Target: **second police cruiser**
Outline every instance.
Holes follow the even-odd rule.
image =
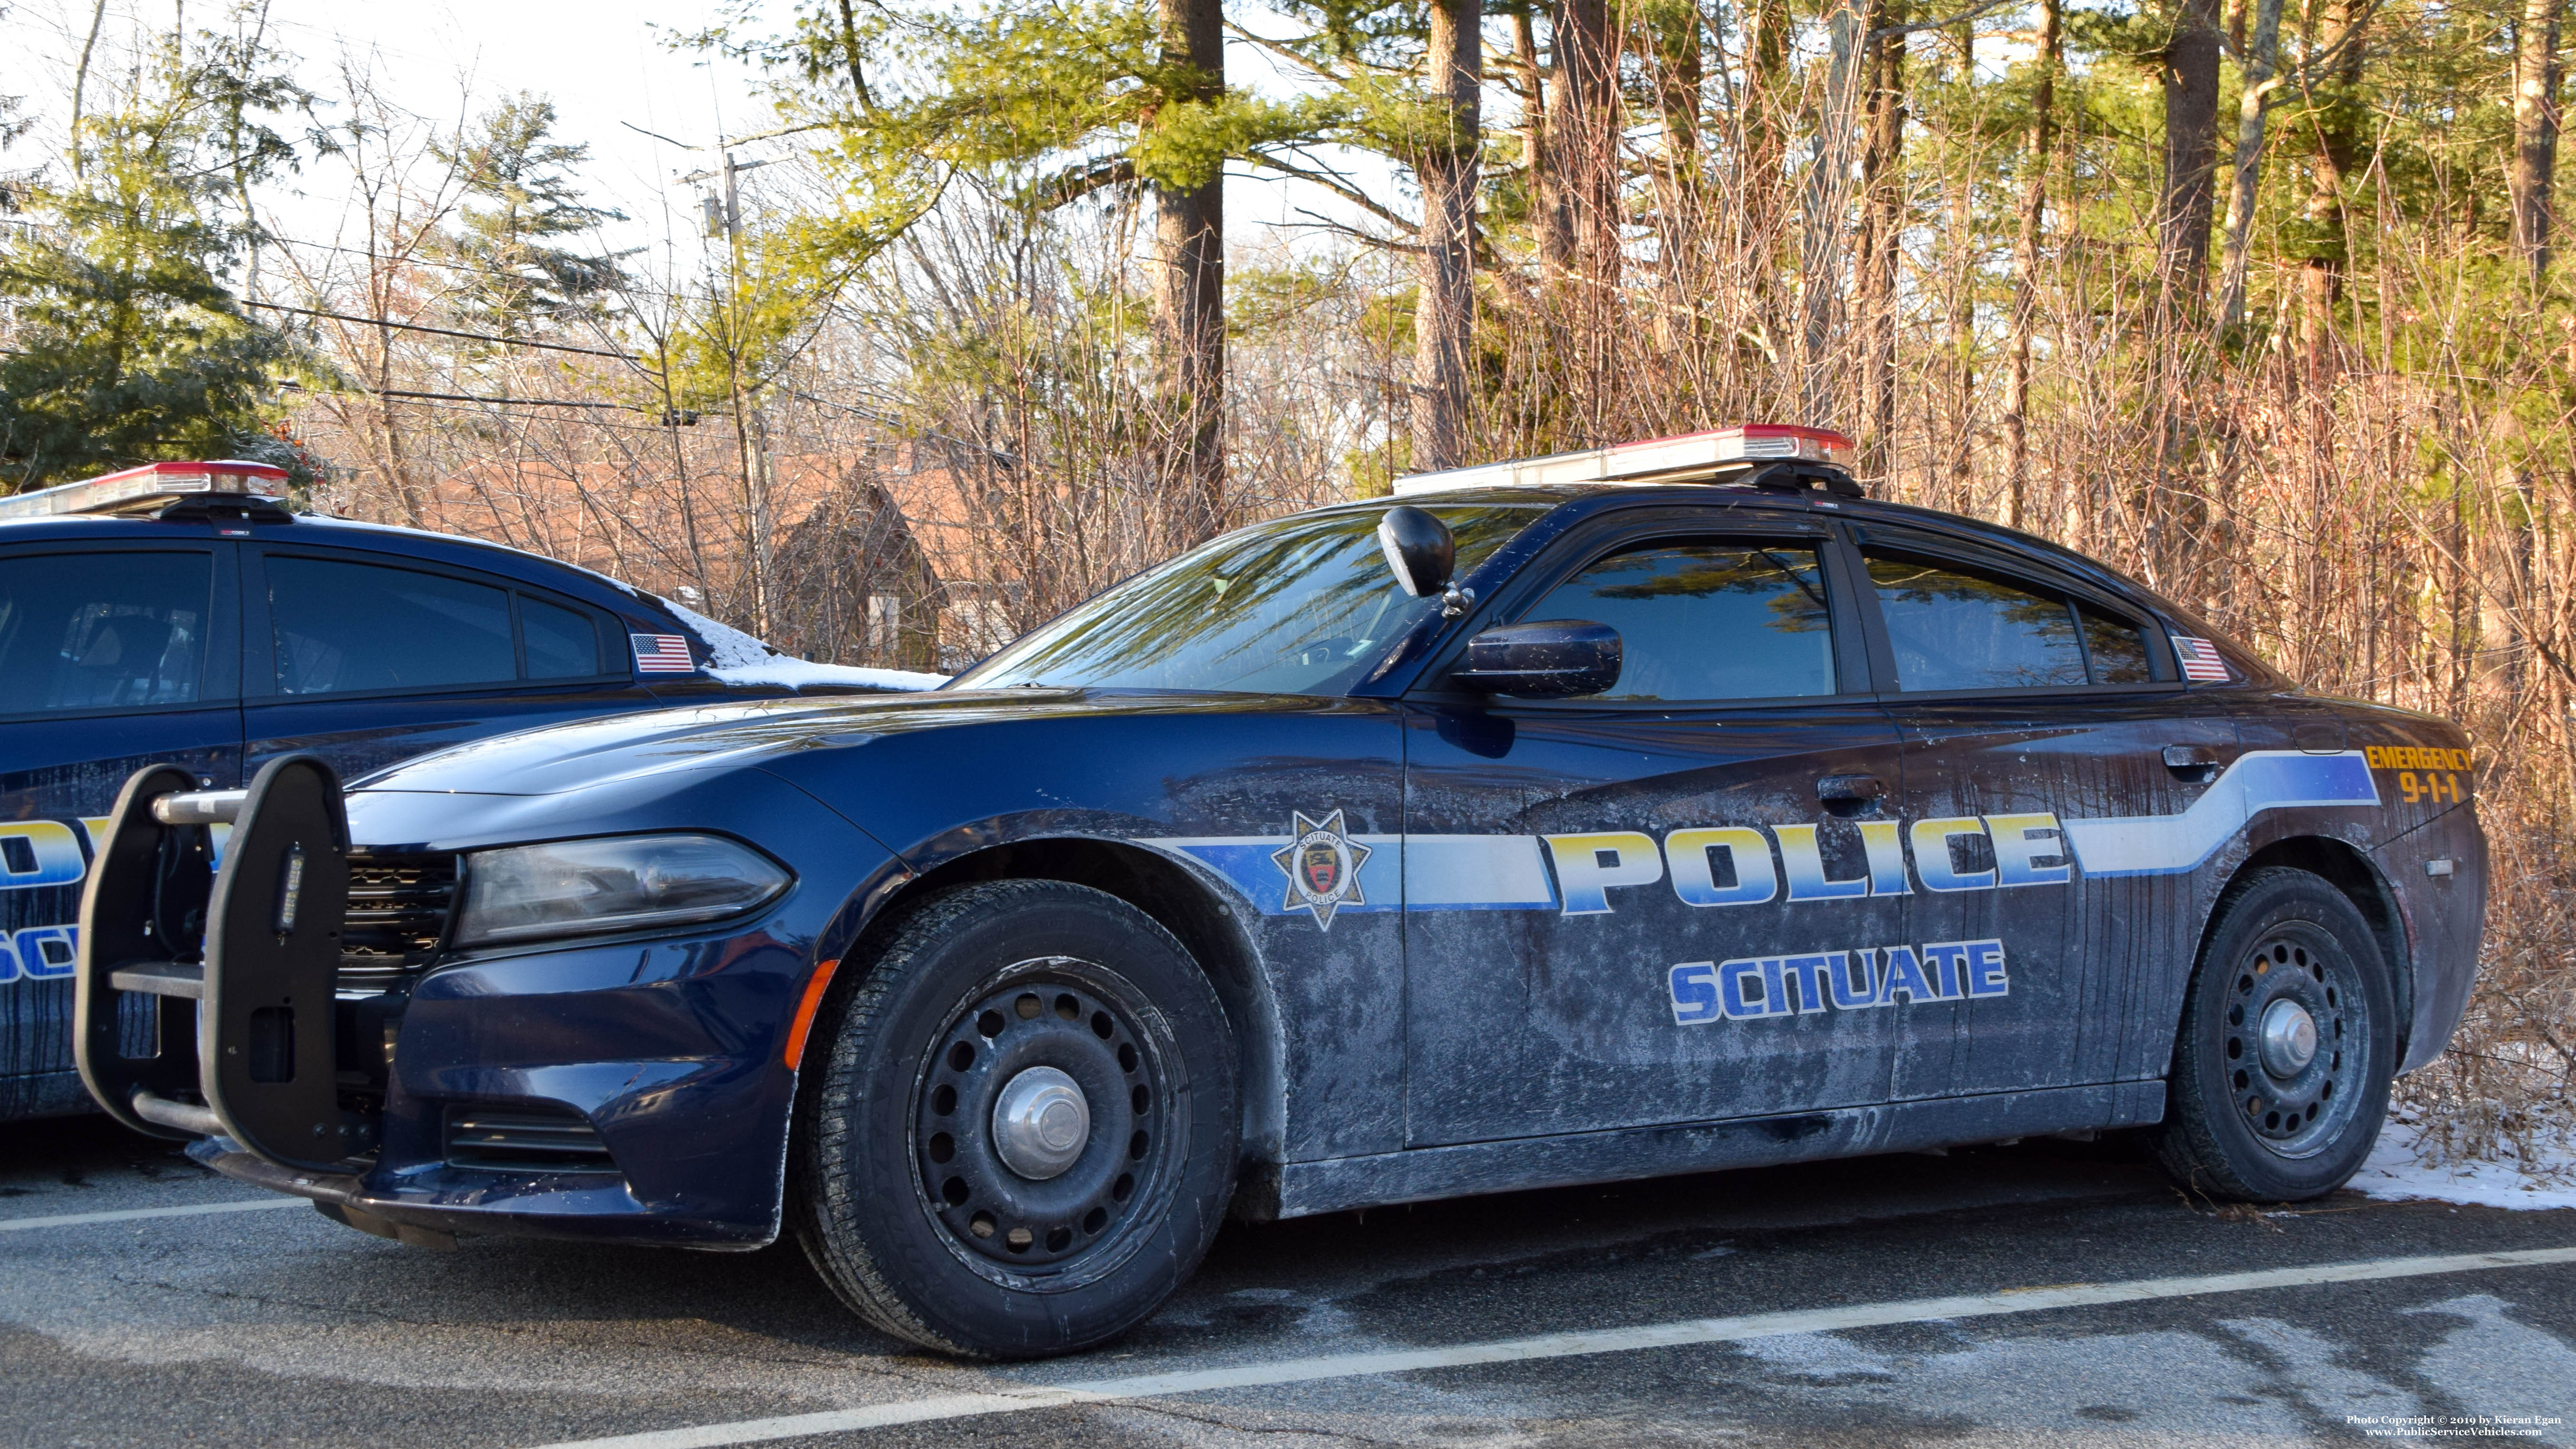
[[[1271,1218],[1501,1190],[2102,1129],[2147,1128],[2172,1173],[2213,1196],[2300,1200],[2343,1184],[2373,1144],[2393,1076],[2439,1054],[2471,989],[2487,878],[2469,741],[2435,717],[2304,693],[2173,604],[2083,557],[1990,524],[1862,498],[1834,433],[1757,425],[1402,480],[1398,495],[1248,526],[1076,607],[936,693],[895,700],[726,702],[485,740],[341,787],[321,762],[282,758],[229,794],[151,769],[129,781],[83,907],[82,1070],[102,1105],[136,1127],[193,1137],[196,1158],[373,1233],[419,1241],[495,1232],[748,1249],[794,1233],[843,1300],[874,1325],[943,1351],[1007,1358],[1082,1349],[1137,1324],[1190,1273],[1226,1213]],[[352,868],[458,882],[424,959],[393,975],[344,971],[336,938]],[[159,1003],[156,1051],[119,1048],[117,1002]],[[218,872],[204,848],[215,823],[234,831]]]
[[[70,1029],[79,891],[120,787],[140,765],[183,765],[205,788],[239,788],[270,759],[307,751],[348,777],[474,738],[558,721],[719,698],[776,696],[785,682],[845,690],[927,686],[938,677],[773,661],[767,647],[613,579],[555,560],[471,539],[288,511],[286,470],[253,461],[159,462],[0,500],[0,1121],[92,1110],[74,1066]],[[397,873],[360,883],[368,918],[354,941],[401,962],[407,895],[423,883]],[[149,1000],[128,1005],[129,1028],[148,1033]]]

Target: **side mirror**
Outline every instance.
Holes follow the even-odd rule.
[[[1459,617],[1473,601],[1473,592],[1454,587],[1455,539],[1447,525],[1428,511],[1409,505],[1398,505],[1382,515],[1377,537],[1389,566],[1406,594],[1413,597],[1440,596],[1443,617]]]
[[[1557,619],[1489,628],[1470,639],[1462,665],[1449,676],[1456,687],[1529,698],[1570,698],[1600,693],[1616,685],[1623,666],[1623,646],[1617,631],[1606,624]]]

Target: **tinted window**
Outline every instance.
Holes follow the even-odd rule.
[[[587,677],[601,673],[597,628],[589,615],[521,595],[520,612],[528,677],[535,679]]]
[[[1619,552],[1592,564],[1525,613],[1525,620],[1581,620],[1610,625],[1621,636],[1623,661],[1619,681],[1599,699],[1695,701],[1833,694],[1835,688],[1829,610],[1818,556],[1811,546],[1744,542],[1666,542]]]
[[[230,697],[230,689],[205,679],[213,559],[206,553],[117,552],[26,556],[0,560],[0,713],[89,710],[189,704],[204,697]]]
[[[1872,555],[1867,562],[1894,654],[1899,687],[1909,692],[2081,685],[2088,679],[2071,607],[2064,601],[1992,578],[1926,562]]]
[[[2151,682],[2153,675],[2143,635],[2135,626],[2107,615],[2078,606],[2093,683],[2102,684]]]
[[[1437,598],[1413,598],[1399,587],[1376,538],[1380,508],[1295,515],[1228,534],[1081,605],[1013,644],[957,681],[958,689],[1045,685],[1337,695],[1363,676],[1392,642],[1440,607]],[[1457,574],[1464,574],[1544,510],[1533,506],[1431,506],[1455,533]]]
[[[422,572],[310,558],[271,555],[266,564],[279,693],[300,695],[512,682],[518,675],[506,591]]]

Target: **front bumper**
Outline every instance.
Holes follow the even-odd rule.
[[[90,1016],[111,1012],[116,994],[159,984],[162,1050],[149,1060],[93,1053],[83,1066],[101,1103],[150,1129],[198,1137],[190,1156],[232,1178],[310,1199],[350,1225],[415,1242],[490,1234],[752,1249],[777,1238],[796,1074],[785,1053],[792,1021],[818,962],[838,952],[873,889],[902,874],[892,854],[804,793],[756,772],[737,772],[623,817],[544,829],[547,836],[704,828],[771,843],[796,883],[758,916],[669,936],[600,937],[447,959],[363,989],[295,984],[289,1048],[249,1075],[250,1087],[325,1085],[307,1120],[251,1114],[209,1063],[248,1061],[262,1050],[255,1029],[233,1027],[241,992],[283,990],[210,942],[203,966],[83,961]],[[406,841],[392,852],[435,857],[510,842],[520,803],[415,797],[366,812],[400,823],[402,835],[364,830],[352,796],[351,835]],[[327,1017],[300,1004],[337,995]],[[150,860],[139,824],[132,854]]]
[[[715,1248],[760,1246],[776,1238],[795,1075],[783,1058],[787,1027],[813,963],[810,934],[775,920],[742,934],[561,949],[442,967],[410,991],[394,1038],[373,1159],[347,1173],[300,1173],[215,1137],[198,1158],[228,1175],[405,1226],[437,1232],[632,1241]],[[549,1112],[589,1126],[605,1156],[605,1170],[554,1172],[458,1165],[449,1139],[453,1115],[464,1108]]]

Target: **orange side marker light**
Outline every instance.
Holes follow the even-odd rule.
[[[806,985],[791,1024],[784,1052],[784,1064],[791,1070],[798,1069],[812,1024],[821,1002],[839,963],[837,958],[819,963]]]

